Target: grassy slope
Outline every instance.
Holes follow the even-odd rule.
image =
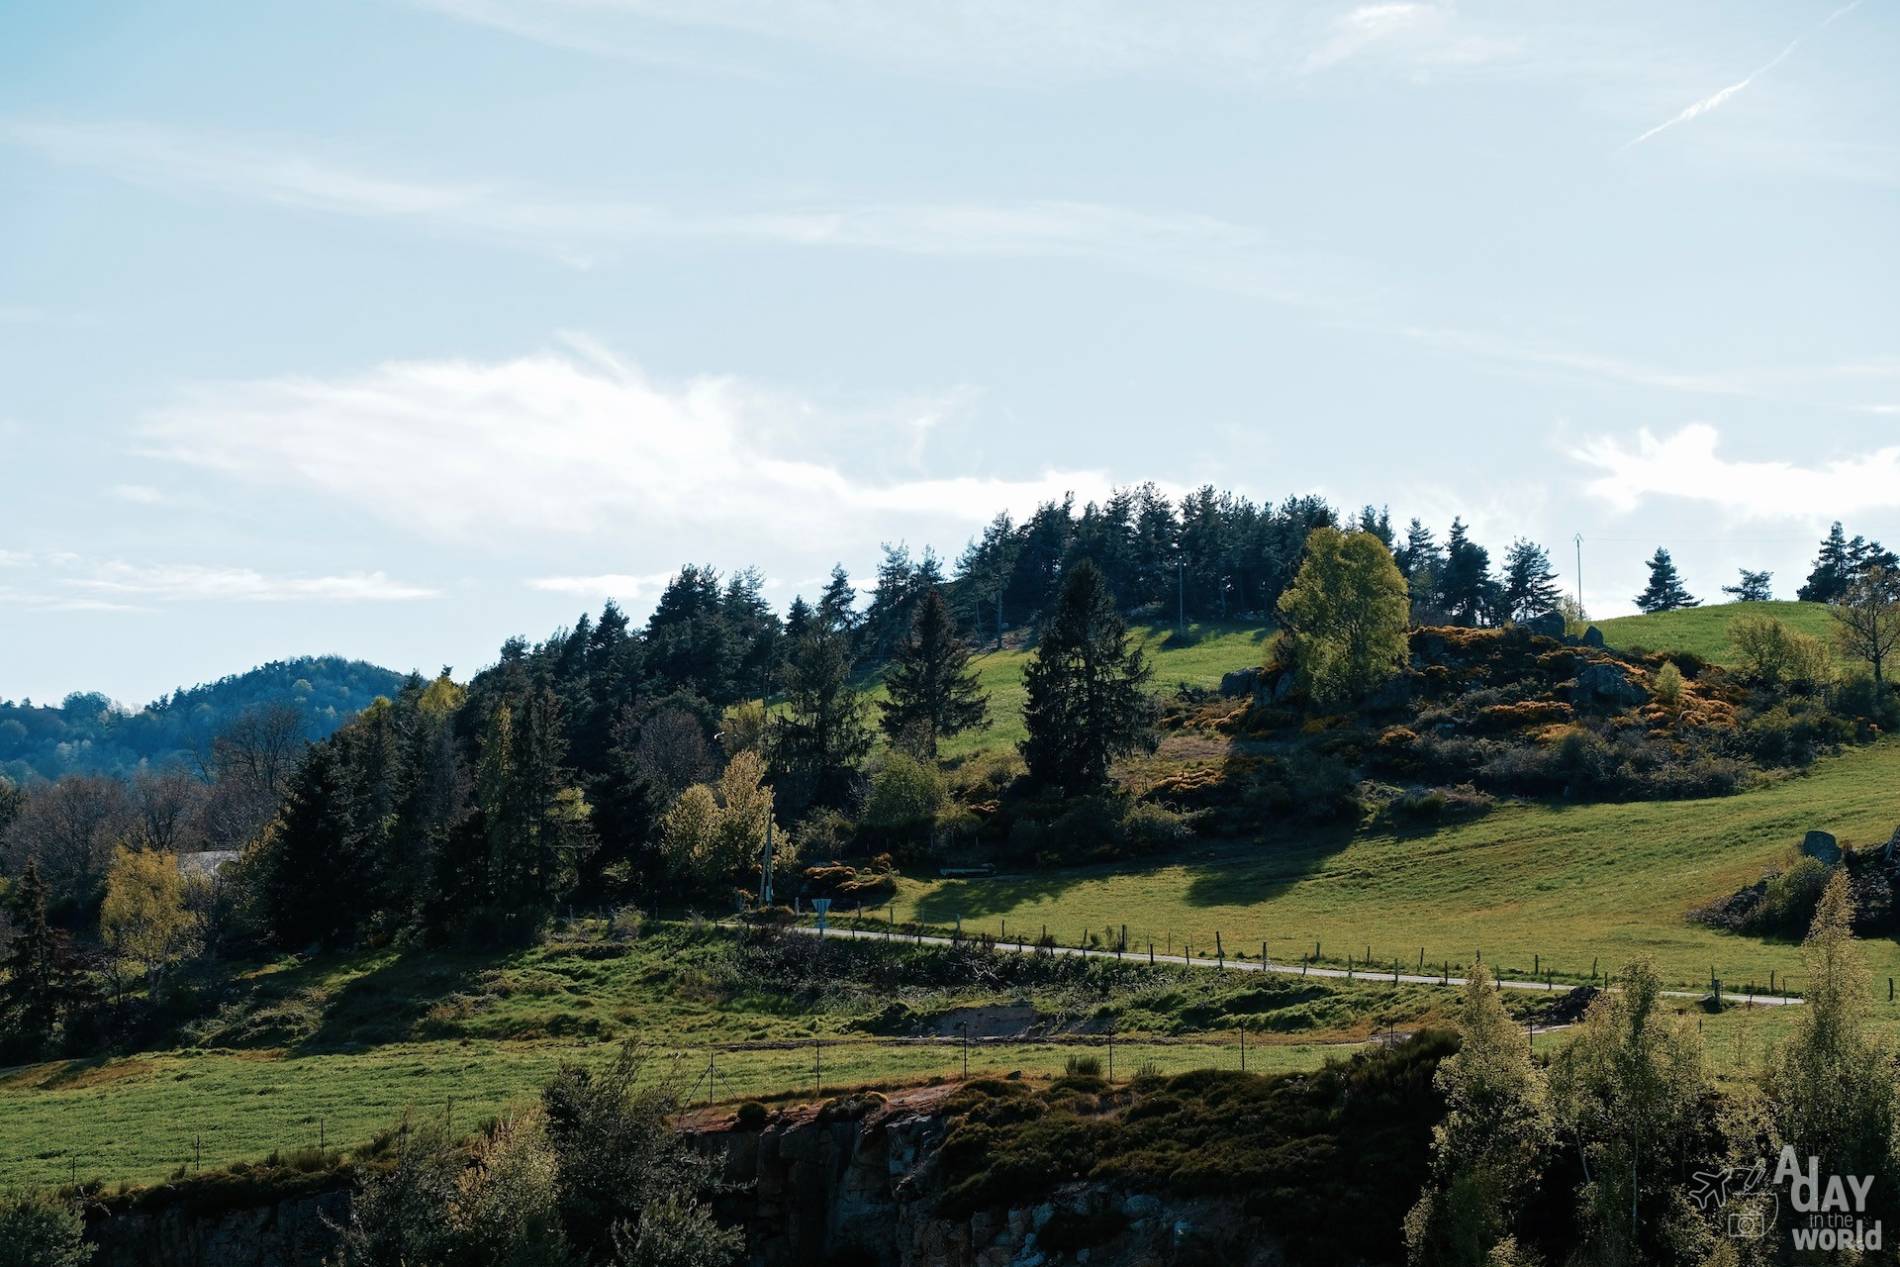
[[[1416,987],[1253,982],[1186,970],[1132,971],[1108,994],[1100,982],[1020,988],[980,982],[950,987],[786,989],[733,973],[732,943],[724,935],[668,930],[630,948],[554,945],[503,955],[381,953],[270,965],[248,978],[249,996],[199,1035],[202,1046],[101,1061],[55,1061],[0,1072],[0,1189],[82,1179],[147,1182],[165,1177],[202,1144],[207,1168],[319,1142],[356,1148],[409,1111],[470,1126],[534,1095],[563,1060],[605,1061],[622,1038],[641,1035],[692,1086],[716,1045],[719,1101],[813,1093],[813,1037],[823,1038],[822,1086],[888,1085],[960,1075],[964,1056],[955,1041],[907,1042],[871,1033],[865,1025],[896,999],[924,1018],[975,1006],[1027,1003],[1066,1037],[1061,1041],[1014,1039],[973,1046],[970,1072],[1055,1074],[1079,1048],[1106,1055],[1098,1028],[1115,1027],[1117,1069],[1125,1074],[1150,1061],[1164,1072],[1237,1065],[1236,1024],[1253,1027],[1248,1067],[1260,1070],[1307,1069],[1373,1030],[1430,1014],[1438,998]],[[933,956],[941,952],[879,947],[870,953]]]
[[[1715,663],[1729,663],[1734,655],[1728,628],[1739,618],[1771,616],[1806,634],[1831,638],[1832,623],[1824,604],[1789,601],[1756,603],[1726,603],[1651,615],[1628,616],[1595,622],[1610,646],[1620,649],[1641,648],[1652,651],[1687,651]]]
[[[1168,692],[1183,683],[1204,688],[1217,687],[1224,673],[1263,662],[1271,636],[1270,630],[1254,625],[1208,623],[1191,625],[1183,636],[1167,625],[1136,626],[1132,632],[1149,655],[1154,669],[1153,687]],[[983,650],[972,657],[982,683],[989,694],[992,723],[987,730],[959,736],[943,745],[943,754],[947,759],[1014,745],[1025,736],[1020,714],[1024,702],[1023,671],[1031,655],[1031,649]],[[873,689],[873,698],[882,698],[882,687]]]
[[[1316,940],[1329,960],[1362,956],[1370,945],[1375,962],[1415,961],[1469,963],[1481,949],[1487,962],[1528,973],[1535,964],[1586,977],[1595,958],[1607,969],[1640,952],[1656,956],[1666,976],[1682,984],[1707,980],[1711,967],[1733,984],[1799,971],[1797,947],[1718,933],[1686,922],[1685,911],[1753,880],[1812,828],[1832,830],[1846,842],[1884,843],[1900,818],[1900,743],[1891,742],[1825,760],[1811,771],[1738,796],[1694,802],[1505,807],[1480,820],[1416,836],[1375,832],[1310,836],[1297,843],[1219,846],[1157,864],[1099,867],[970,881],[908,880],[898,898],[898,918],[948,924],[961,914],[966,928],[1040,928],[1071,944],[1087,929],[1126,924],[1137,940],[1173,938],[1211,951],[1217,929],[1233,947],[1255,953],[1263,936],[1277,958],[1310,953]],[[1900,973],[1900,946],[1881,942],[1873,949],[1878,974]]]

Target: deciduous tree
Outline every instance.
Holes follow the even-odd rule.
[[[1408,589],[1390,555],[1375,535],[1321,527],[1309,535],[1306,557],[1292,586],[1280,597],[1279,610],[1302,683],[1315,703],[1330,706],[1361,698],[1393,674],[1405,653],[1409,610]]]

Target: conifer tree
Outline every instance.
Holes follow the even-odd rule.
[[[1520,621],[1557,610],[1560,598],[1555,571],[1545,548],[1528,540],[1516,539],[1506,553],[1502,590],[1502,605],[1509,618]]]
[[[17,929],[0,968],[0,1050],[29,1057],[50,1051],[58,1024],[80,995],[79,975],[62,937],[50,927],[47,917],[47,890],[35,858],[29,857],[11,896]]]
[[[1117,756],[1153,746],[1152,702],[1144,691],[1152,671],[1139,647],[1131,646],[1129,635],[1099,570],[1086,560],[1072,568],[1053,611],[1045,619],[1037,651],[1025,671],[1026,701],[1023,712],[1028,737],[1019,745],[1032,776],[1071,795],[1091,793],[1107,786],[1111,764]]]
[[[1660,546],[1648,562],[1649,578],[1647,587],[1634,600],[1639,609],[1646,613],[1663,612],[1699,606],[1699,602],[1684,587],[1669,552]]]
[[[1772,573],[1768,571],[1755,571],[1744,568],[1740,570],[1736,584],[1722,587],[1722,592],[1736,602],[1766,602],[1772,600]]]
[[[786,803],[799,810],[813,806],[841,807],[848,803],[874,739],[866,723],[866,702],[851,681],[851,659],[845,635],[814,628],[792,649],[784,671],[786,712],[777,720],[771,744],[774,781],[784,788]]]
[[[957,635],[940,588],[933,587],[926,592],[918,608],[909,638],[902,644],[886,679],[887,697],[882,703],[881,727],[893,743],[912,746],[934,760],[941,740],[988,724],[988,701],[970,661],[969,650]]]

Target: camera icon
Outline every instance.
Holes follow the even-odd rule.
[[[1742,1210],[1728,1212],[1728,1236],[1734,1239],[1757,1240],[1765,1236],[1767,1229],[1765,1221],[1760,1211]]]

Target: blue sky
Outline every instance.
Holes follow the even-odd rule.
[[[1790,595],[1828,521],[1900,540],[1900,14],[1892,0],[1849,4],[1263,3],[951,0],[339,0],[324,5],[19,3],[0,8],[0,696],[46,699],[92,687],[132,702],[281,655],[334,651],[405,667],[479,667],[509,633],[539,636],[613,594],[638,613],[679,563],[758,564],[781,604],[839,560],[864,573],[885,540],[955,552],[994,510],[1140,480],[1381,503],[1440,528],[1459,512],[1496,551],[1520,533],[1548,543],[1566,575],[1581,531],[1587,605],[1603,616],[1628,610],[1650,549],[1669,545],[1695,591],[1712,597],[1738,566],[1769,567]]]

